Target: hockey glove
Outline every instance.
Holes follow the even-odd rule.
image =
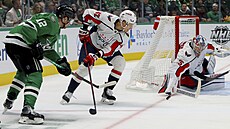
[[[98,58],[98,56],[92,53],[89,53],[85,58],[83,61],[84,61],[84,66],[88,67],[89,66],[93,65],[94,63]]]
[[[32,56],[39,60],[42,60],[43,58],[43,54],[44,52],[42,47],[40,43],[37,43],[31,46],[32,49],[31,50]]]
[[[85,43],[90,42],[90,38],[89,31],[85,29],[81,28],[79,30],[79,38],[81,42],[81,43]]]
[[[71,74],[71,70],[70,65],[67,61],[66,57],[65,57],[58,59],[56,63],[62,66],[63,68],[56,67],[59,73],[63,75],[68,76]]]

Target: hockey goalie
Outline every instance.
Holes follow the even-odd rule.
[[[177,57],[172,63],[168,71],[167,75],[165,75],[165,80],[161,88],[158,93],[165,93],[169,95],[176,92],[176,91],[178,87],[183,88],[192,89],[190,90],[196,89],[196,88],[198,84],[198,78],[202,79],[201,84],[202,90],[210,90],[219,89],[224,87],[224,76],[219,76],[222,74],[216,74],[215,75],[214,70],[216,63],[216,62],[214,55],[213,56],[214,52],[217,56],[219,51],[221,50],[219,50],[211,44],[207,42],[205,38],[201,35],[199,35],[190,40],[180,43],[180,49],[177,55]],[[206,58],[206,54],[211,54],[207,60]]]

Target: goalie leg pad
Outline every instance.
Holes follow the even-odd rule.
[[[178,84],[178,77],[175,76],[175,74],[170,74],[170,76],[167,88],[166,87],[165,93],[170,93],[175,92],[177,91],[173,88],[176,88]]]
[[[213,74],[214,73],[214,69],[216,65],[216,60],[214,56],[212,55],[211,55],[208,62],[207,69],[209,74]]]

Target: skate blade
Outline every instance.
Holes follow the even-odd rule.
[[[44,119],[40,118],[34,118],[34,120],[32,120],[27,117],[21,117],[18,122],[19,124],[23,124],[34,125],[40,125],[44,123]]]
[[[69,103],[63,99],[60,101],[61,106],[62,105],[67,105]]]
[[[8,109],[6,108],[5,107],[2,113],[3,114],[5,114]]]
[[[109,105],[113,105],[115,101],[113,100],[109,100],[105,98],[102,98],[101,101],[101,103]]]

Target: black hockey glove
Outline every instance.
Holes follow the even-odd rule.
[[[44,56],[43,55],[44,52],[42,47],[41,44],[42,43],[36,43],[31,46],[29,47],[33,48],[31,50],[32,56],[39,60],[42,60]]]
[[[63,68],[56,67],[59,73],[63,75],[68,76],[71,74],[71,70],[70,65],[67,61],[66,57],[65,57],[58,59],[56,63],[62,66]]]

